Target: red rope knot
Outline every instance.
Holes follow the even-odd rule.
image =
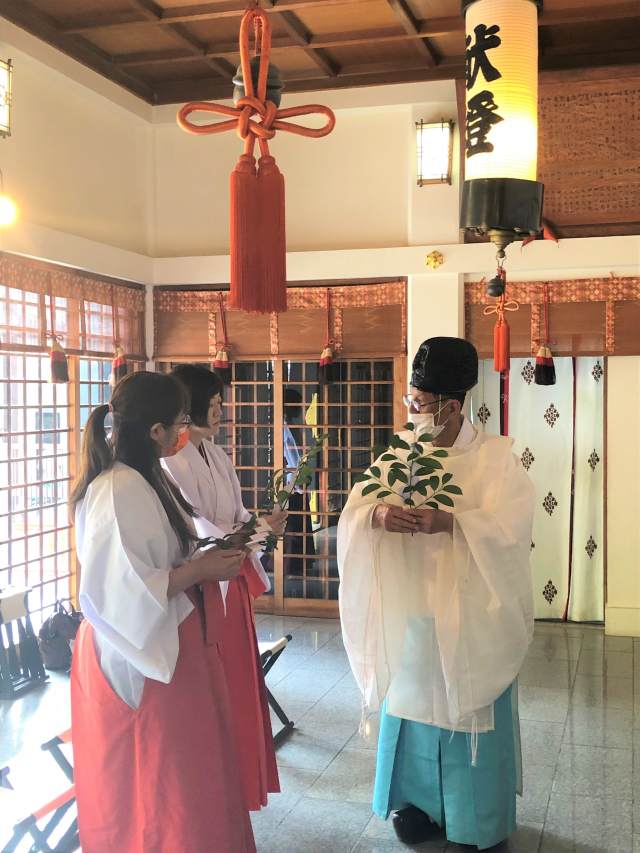
[[[519,310],[520,306],[518,302],[514,300],[506,301],[506,297],[503,295],[498,299],[497,303],[485,307],[483,312],[485,316],[489,316],[492,314],[496,314],[497,321],[501,323],[505,321],[505,312],[514,312]]]
[[[261,156],[269,156],[268,142],[278,130],[312,138],[320,138],[330,134],[335,125],[335,117],[331,109],[322,105],[312,104],[280,110],[272,101],[266,100],[267,80],[271,47],[271,29],[268,17],[264,11],[258,8],[250,8],[244,14],[241,24],[239,41],[244,90],[245,94],[234,107],[208,102],[189,102],[179,110],[177,117],[178,125],[187,132],[198,135],[213,134],[235,129],[238,135],[245,143],[245,154],[253,155],[256,138],[259,143]],[[260,62],[256,92],[251,72],[249,40],[252,26],[255,28],[256,46],[260,43]],[[313,114],[323,115],[328,119],[321,128],[312,128],[289,122],[283,119]],[[193,112],[204,112],[227,116],[230,120],[203,124],[191,124],[190,117]]]

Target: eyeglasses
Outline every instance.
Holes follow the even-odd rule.
[[[414,398],[408,394],[402,398],[405,405],[413,412],[421,412],[427,409],[431,406],[438,405],[441,403],[442,398],[438,397],[436,400],[428,401],[421,401]]]
[[[178,433],[181,434],[188,430],[192,424],[192,420],[190,416],[186,415],[183,419],[177,422],[174,426],[178,428]]]

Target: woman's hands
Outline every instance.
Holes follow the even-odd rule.
[[[273,532],[276,536],[281,537],[284,533],[286,528],[288,517],[288,511],[276,506],[272,512],[272,513],[263,516],[265,522],[269,524]]]
[[[223,549],[213,547],[191,561],[200,575],[200,582],[231,580],[239,574],[242,563],[246,556],[246,551],[238,549]]]
[[[242,563],[246,556],[246,551],[235,549],[222,549],[213,547],[190,561],[179,566],[169,572],[169,579],[167,593],[169,599],[178,593],[184,591],[197,584],[210,581],[218,581],[231,580],[239,574]]]

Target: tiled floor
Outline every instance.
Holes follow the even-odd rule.
[[[605,638],[600,628],[537,623],[535,639],[520,677],[520,706],[524,767],[524,797],[518,802],[519,832],[495,850],[522,853],[640,853],[640,764],[633,768],[640,753],[640,639]],[[360,698],[349,670],[337,621],[257,616],[259,639],[276,639],[289,632],[295,638],[271,671],[269,685],[297,727],[277,751],[283,792],[273,797],[268,808],[252,817],[259,853],[379,853],[408,849],[396,841],[391,827],[371,814],[370,806],[377,732],[377,717],[370,718],[368,734],[359,736]],[[37,746],[65,725],[68,713],[68,682],[56,677],[51,685],[14,703],[0,703],[0,766],[10,763],[16,793],[0,790],[0,848],[14,817],[32,797],[40,797],[63,784],[63,778],[49,757],[39,753]],[[417,849],[435,851],[467,850],[440,838]]]

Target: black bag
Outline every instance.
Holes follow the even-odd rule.
[[[54,613],[43,622],[38,635],[38,643],[46,670],[69,670],[71,663],[71,651],[72,645],[83,617],[71,604],[66,609],[62,601],[55,602]]]

